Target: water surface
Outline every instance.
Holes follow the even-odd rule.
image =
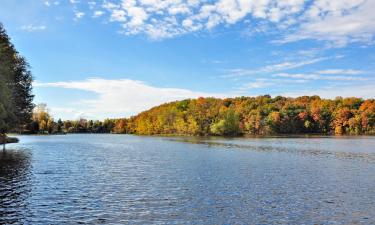
[[[20,143],[7,146],[8,150],[0,155],[0,224],[7,223],[59,224],[68,222],[72,223],[107,224],[207,224],[375,224],[375,137],[251,138],[191,138],[147,137],[123,135],[88,135],[39,136],[20,136]]]

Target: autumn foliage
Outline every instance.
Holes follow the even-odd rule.
[[[81,119],[73,121],[54,121],[44,104],[40,104],[35,108],[32,122],[27,128],[27,133],[107,133],[153,135],[178,135],[201,136],[211,135],[226,136],[251,135],[286,134],[375,134],[375,99],[350,98],[322,99],[318,96],[304,96],[296,98],[288,98],[279,96],[272,98],[268,95],[255,97],[242,97],[222,99],[214,98],[207,98],[189,99],[163,104],[129,118],[117,119],[107,119],[103,121]]]
[[[296,98],[289,98],[278,96],[274,98],[266,95],[257,97],[242,97],[222,99],[214,98],[206,98],[190,99],[164,104],[143,112],[131,118],[114,120],[114,128],[112,132],[147,135],[220,135],[230,136],[239,135],[294,134],[312,133],[335,134],[375,134],[375,99],[364,100],[360,98],[344,98],[338,97],[334,100],[322,99],[318,96],[304,96]]]

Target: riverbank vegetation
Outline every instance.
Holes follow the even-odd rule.
[[[232,136],[241,135],[294,134],[312,133],[329,134],[375,134],[375,99],[364,100],[360,98],[344,98],[338,97],[333,100],[321,98],[317,96],[304,96],[296,98],[290,98],[278,96],[273,98],[268,95],[255,97],[243,97],[222,99],[212,98],[205,98],[191,99],[160,105],[131,118],[116,120],[113,131],[117,133],[146,134],[144,135],[165,134],[198,135],[227,135]]]
[[[95,120],[88,120],[82,118],[78,120],[69,120],[63,121],[59,119],[55,121],[48,109],[46,104],[38,104],[35,108],[32,115],[32,121],[23,128],[25,129],[14,131],[18,133],[29,134],[54,134],[77,133],[109,133],[113,131],[114,125],[116,120],[108,119],[103,121]]]
[[[46,109],[45,105],[37,106],[33,116],[33,120],[29,127],[29,132],[34,133],[111,133],[153,135],[186,135],[203,136],[210,135],[227,136],[250,135],[291,134],[371,134],[375,134],[375,99],[347,98],[323,99],[317,96],[304,96],[296,98],[290,98],[278,96],[273,98],[268,95],[254,97],[243,97],[222,99],[214,98],[206,98],[190,99],[163,104],[129,118],[117,119],[107,119],[103,121],[97,121],[82,119],[71,121],[54,121]]]
[[[0,136],[1,134],[0,142],[5,144],[9,139],[7,138],[6,133],[15,129],[19,130],[24,128],[31,120],[32,111],[34,106],[32,102],[34,97],[32,94],[32,76],[29,65],[23,56],[19,54],[11,42],[9,37],[1,24],[0,25]]]

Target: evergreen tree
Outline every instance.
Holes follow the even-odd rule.
[[[0,132],[2,135],[2,142],[5,142],[6,138],[5,134],[10,130],[18,129],[21,126],[25,125],[30,121],[33,107],[32,82],[32,76],[28,64],[24,58],[18,54],[5,30],[0,23]]]
[[[29,69],[29,65],[23,57],[19,57],[16,59],[15,70],[13,77],[13,99],[15,110],[15,115],[17,119],[17,124],[22,126],[25,125],[31,121],[31,117],[34,106],[33,101],[34,94],[33,96],[32,91],[32,81],[33,81],[31,73]]]

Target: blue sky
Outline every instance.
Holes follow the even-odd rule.
[[[20,53],[26,57],[31,65],[35,80],[34,87],[35,103],[46,102],[55,118],[74,119],[81,117],[96,119],[130,116],[164,102],[202,96],[229,97],[233,96],[282,95],[288,96],[317,95],[327,98],[338,96],[351,96],[375,98],[375,74],[375,14],[371,12],[375,7],[375,0],[278,0],[132,0],[64,0],[0,0],[0,18]]]

